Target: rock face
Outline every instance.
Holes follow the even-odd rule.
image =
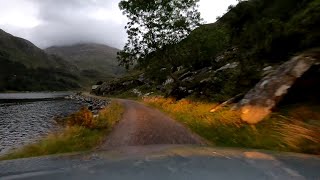
[[[241,113],[242,120],[251,124],[255,124],[263,120],[266,116],[270,114],[272,110],[288,92],[288,89],[292,87],[298,78],[299,78],[305,73],[312,67],[320,64],[320,52],[311,54],[305,54],[297,56],[286,62],[280,66],[274,71],[265,77],[250,91],[245,95],[244,99],[240,101],[239,105]]]
[[[108,95],[119,94],[122,92],[129,91],[134,89],[142,85],[149,85],[151,82],[146,78],[145,78],[144,74],[140,74],[140,75],[131,76],[129,77],[125,77],[122,79],[116,79],[112,81],[106,82],[105,82],[100,85],[95,89],[92,89],[92,93],[96,94],[97,95]]]

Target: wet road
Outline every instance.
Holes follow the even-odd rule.
[[[117,124],[113,131],[107,138],[101,149],[105,150],[112,149],[116,147],[127,146],[136,146],[158,144],[193,144],[204,145],[205,143],[203,139],[190,131],[182,125],[167,116],[161,112],[155,109],[147,107],[140,103],[130,100],[122,100],[117,100],[124,106],[125,110],[122,120]]]
[[[35,158],[0,162],[0,180],[7,180],[16,179],[51,180],[75,179],[80,180],[89,179],[93,180],[98,179],[110,179],[108,180],[121,179],[139,180],[146,179],[159,179],[186,180],[190,179],[199,180],[229,179],[248,180],[266,179],[293,180],[307,179],[318,180],[320,177],[320,161],[319,157],[299,154],[291,154],[267,152],[248,150],[240,150],[230,149],[175,145],[154,145],[150,146],[128,147],[115,149],[111,151],[103,151],[84,154]]]

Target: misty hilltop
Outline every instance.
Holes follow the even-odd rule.
[[[79,82],[79,72],[76,66],[69,62],[65,61],[61,58],[57,56],[47,54],[32,43],[26,40],[12,35],[0,29],[0,91],[14,90],[15,91],[30,91],[53,90],[65,90],[76,89],[80,87]]]
[[[46,68],[50,67],[59,68],[63,68],[68,67],[69,71],[71,69],[75,70],[76,67],[60,58],[56,56],[49,55],[29,41],[19,37],[16,37],[0,29],[0,51],[2,54],[6,54],[11,57],[11,60],[22,64],[29,68]]]
[[[96,80],[114,77],[117,77],[125,73],[125,69],[119,66],[116,57],[119,49],[105,45],[101,44],[91,43],[86,43],[82,44],[77,44],[69,46],[53,46],[44,50],[49,54],[51,54],[59,56],[63,58],[67,61],[77,66],[84,76],[92,77],[96,77]]]
[[[0,29],[0,91],[31,91],[54,90],[69,90],[89,87],[93,82],[118,77],[125,74],[125,68],[119,67],[116,57],[119,50],[115,48],[106,45],[90,43],[86,44],[78,44],[70,46],[56,46],[43,50],[39,48],[29,41],[19,37],[16,37]]]

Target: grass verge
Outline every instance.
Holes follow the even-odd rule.
[[[176,120],[184,124],[193,131],[211,142],[216,146],[233,147],[238,147],[273,150],[284,151],[298,152],[316,154],[320,154],[320,107],[298,106],[287,107],[283,111],[273,114],[263,121],[255,125],[249,125],[241,120],[239,112],[230,110],[230,107],[226,107],[214,113],[208,112],[216,105],[212,103],[195,102],[188,100],[175,101],[174,99],[169,99],[158,97],[151,97],[147,98],[144,98],[143,102],[161,110],[172,116]],[[319,109],[316,111],[312,108]]]
[[[84,108],[66,118],[62,121],[66,127],[61,131],[63,132],[48,135],[47,137],[34,144],[28,145],[20,149],[14,151],[0,158],[0,160],[4,160],[22,158],[38,156],[65,153],[85,151],[90,150],[102,143],[106,135],[111,131],[114,126],[121,118],[124,109],[118,102],[112,101],[110,105],[106,108],[100,111],[99,116],[95,117],[93,115],[88,109]]]

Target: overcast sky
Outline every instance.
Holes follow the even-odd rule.
[[[0,28],[9,33],[29,40],[39,47],[44,48],[55,45],[69,45],[84,42],[90,42],[106,44],[119,48],[123,46],[126,41],[126,34],[124,28],[126,21],[126,17],[124,17],[118,7],[119,0],[0,0]],[[208,23],[214,22],[217,16],[223,15],[226,11],[228,6],[232,4],[236,4],[236,0],[200,0],[200,11],[203,19]]]

